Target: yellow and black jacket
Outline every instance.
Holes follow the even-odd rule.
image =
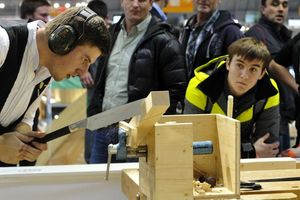
[[[279,131],[279,95],[276,83],[266,74],[262,79],[258,81],[256,85],[241,97],[234,99],[233,112],[233,117],[241,122],[241,157],[255,157],[255,151],[253,145],[255,141],[264,135],[269,132],[271,135],[267,141],[270,143],[278,141]],[[208,63],[195,69],[195,76],[190,81],[186,92],[184,113],[189,114],[197,114],[206,113],[223,114],[227,113],[227,98],[229,94],[227,82],[227,72],[225,64],[226,55],[212,60]],[[215,65],[215,70],[209,75],[203,72],[204,68],[211,66],[211,65]],[[251,148],[249,150],[249,144]]]

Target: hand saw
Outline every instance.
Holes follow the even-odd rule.
[[[128,119],[134,116],[140,115],[142,112],[142,103],[146,100],[144,99],[146,98],[135,101],[129,103],[94,115],[87,118],[74,123],[47,134],[47,135],[41,138],[36,138],[31,142],[35,141],[41,143],[45,143],[52,140],[76,131],[80,129],[84,129],[95,130],[109,125],[123,120]]]
[[[281,178],[277,178],[261,179],[253,180],[249,180],[249,182],[278,182],[293,181],[300,181],[300,177],[285,177]]]

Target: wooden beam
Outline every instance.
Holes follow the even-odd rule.
[[[273,194],[259,194],[247,195],[243,195],[241,196],[241,200],[296,200],[298,199],[296,194],[292,193],[277,193]]]
[[[141,145],[143,140],[148,133],[152,130],[153,130],[154,125],[162,116],[166,111],[168,108],[170,104],[169,96],[169,92],[167,91],[153,91],[146,97],[145,102],[142,106],[143,113],[139,116],[137,116],[133,117],[131,121],[129,122],[130,126],[135,127],[136,127],[136,131],[133,131],[131,135],[127,137],[130,138],[127,144],[129,146],[135,148],[139,145]]]
[[[243,171],[265,170],[269,170],[288,169],[296,169],[296,160],[292,158],[288,157],[280,157],[276,158],[261,158],[245,159],[241,159],[240,164],[240,170]]]

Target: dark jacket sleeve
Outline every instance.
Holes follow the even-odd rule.
[[[299,33],[292,39],[291,39],[287,42],[276,56],[274,59],[277,63],[286,67],[288,67],[292,65],[293,57],[292,59],[293,53],[293,46],[298,43],[300,43],[300,33]]]
[[[223,50],[227,51],[228,46],[237,40],[245,36],[243,34],[240,30],[239,26],[231,24],[232,25],[227,25],[224,29],[222,34],[224,37],[223,39],[224,43],[223,47],[227,48]]]
[[[183,106],[184,102],[185,91],[187,86],[187,75],[185,65],[185,58],[180,44],[175,37],[168,35],[171,37],[164,37],[164,42],[161,42],[159,46],[160,47],[159,64],[161,70],[160,73],[160,79],[163,85],[169,90],[170,96],[170,106],[166,113],[167,114],[176,114],[176,107],[180,101]]]
[[[279,129],[280,119],[279,108],[279,104],[275,106],[267,109],[262,112],[259,117],[256,123],[256,127],[254,137],[254,142],[258,139],[265,135],[266,133],[270,133],[270,137],[268,138],[266,142],[268,143],[272,143],[278,141],[279,139]]]
[[[204,110],[201,109],[191,103],[186,99],[185,100],[185,105],[183,113],[186,114],[203,114],[205,113]]]

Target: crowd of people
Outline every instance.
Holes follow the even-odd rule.
[[[234,96],[233,117],[241,122],[241,158],[288,156],[298,157],[299,136],[295,145],[291,149],[288,124],[294,120],[299,134],[300,128],[299,104],[300,88],[299,56],[300,52],[300,33],[294,37],[284,23],[288,15],[288,0],[261,0],[260,10],[261,18],[245,34],[241,30],[241,25],[236,22],[229,11],[219,9],[220,0],[193,0],[195,12],[180,31],[169,23],[163,9],[168,4],[168,0],[121,0],[123,14],[118,23],[108,24],[108,10],[105,2],[98,0],[90,0],[87,7],[71,8],[49,21],[47,17],[50,5],[47,0],[24,0],[21,6],[21,17],[27,20],[25,24],[10,26],[0,24],[0,78],[2,92],[0,97],[0,166],[15,166],[16,164],[31,165],[46,148],[47,144],[33,142],[29,144],[35,137],[43,137],[45,134],[33,128],[37,114],[38,103],[46,86],[53,80],[57,81],[74,76],[80,76],[82,85],[88,89],[88,105],[87,114],[90,116],[145,97],[153,90],[168,90],[170,95],[170,106],[165,114],[226,113],[228,94]],[[87,130],[85,140],[85,159],[87,163],[106,163],[108,156],[108,145],[118,143],[118,125],[114,124],[91,132]],[[289,72],[290,68],[295,71],[295,78]],[[113,157],[112,162],[120,162]]]

